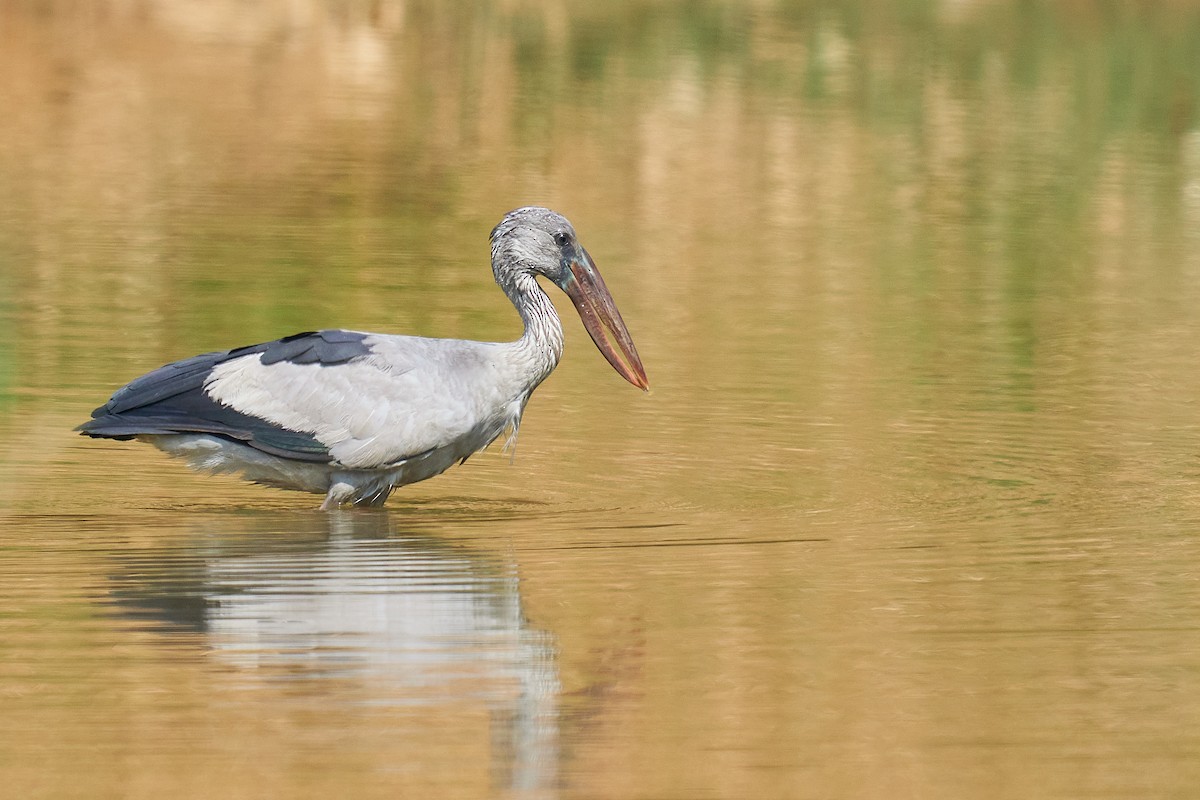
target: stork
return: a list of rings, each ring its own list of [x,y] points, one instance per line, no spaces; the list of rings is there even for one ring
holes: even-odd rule
[[[433,477],[489,445],[508,429],[514,439],[527,401],[560,361],[564,338],[560,317],[536,278],[543,276],[568,294],[596,346],[616,371],[632,385],[648,390],[647,376],[627,328],[595,264],[565,217],[544,207],[523,207],[507,213],[490,234],[494,278],[521,315],[525,331],[517,341],[500,343],[381,334],[336,329],[300,333],[269,342],[199,355],[163,366],[123,386],[77,430],[88,437],[144,441],[185,460],[191,468],[212,473],[234,473],[251,482],[324,495],[323,511],[347,504],[378,507],[398,487]]]

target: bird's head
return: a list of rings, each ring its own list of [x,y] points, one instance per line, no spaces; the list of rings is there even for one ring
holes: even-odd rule
[[[564,291],[572,301],[596,346],[618,373],[635,386],[648,390],[647,377],[628,330],[593,260],[577,239],[573,226],[565,217],[549,209],[538,207],[524,207],[508,212],[491,233],[492,263],[497,282],[503,287],[511,286],[520,274],[545,277]]]

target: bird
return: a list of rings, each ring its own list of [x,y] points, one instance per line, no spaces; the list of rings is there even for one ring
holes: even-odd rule
[[[303,332],[267,342],[194,356],[162,366],[122,386],[76,430],[90,438],[146,441],[203,473],[231,473],[257,484],[324,495],[321,510],[352,506],[382,506],[396,488],[436,476],[508,433],[513,444],[529,397],[559,363],[565,342],[561,320],[538,279],[543,278],[566,292],[598,350],[622,378],[648,392],[648,377],[628,329],[598,269],[566,217],[545,207],[527,206],[507,212],[489,235],[494,280],[520,313],[525,328],[520,338],[511,342],[486,342],[329,329]]]

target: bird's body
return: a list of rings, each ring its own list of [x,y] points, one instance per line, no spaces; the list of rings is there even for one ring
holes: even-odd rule
[[[122,388],[79,429],[92,437],[143,440],[184,459],[194,468],[214,472],[235,472],[254,482],[326,495],[323,509],[349,503],[378,506],[394,488],[435,476],[493,442],[507,429],[515,433],[529,396],[557,365],[563,350],[563,331],[556,311],[535,278],[544,275],[568,292],[601,352],[628,381],[646,389],[645,372],[608,291],[566,219],[546,209],[524,207],[508,214],[492,233],[492,261],[496,279],[522,315],[526,330],[516,342],[498,343],[328,330],[298,334],[267,343],[201,355],[161,367]]]

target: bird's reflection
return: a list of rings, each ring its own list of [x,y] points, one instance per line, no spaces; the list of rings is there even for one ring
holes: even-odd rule
[[[208,519],[212,527],[180,546],[131,555],[116,576],[115,600],[122,614],[153,622],[154,629],[201,632],[215,659],[252,681],[324,681],[330,686],[355,685],[348,701],[401,704],[482,703],[489,710],[495,783],[512,788],[553,787],[557,773],[559,681],[554,644],[548,633],[532,628],[523,616],[516,565],[501,553],[464,547],[427,531],[401,532],[386,510]]]

